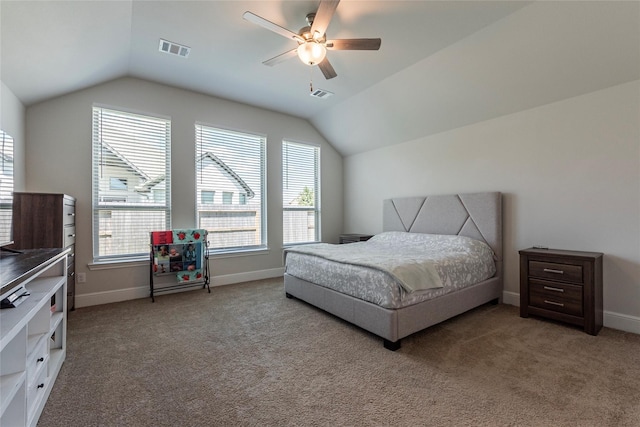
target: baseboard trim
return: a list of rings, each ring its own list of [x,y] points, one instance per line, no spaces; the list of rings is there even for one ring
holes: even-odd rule
[[[504,304],[518,306],[519,308],[520,302],[520,298],[519,293],[510,292],[506,291],[503,291],[503,294],[502,301]]]
[[[78,308],[120,302],[124,301],[149,297],[149,284],[137,287],[123,289],[75,295],[75,307]],[[271,269],[212,277],[210,285],[212,287],[221,286],[258,280],[273,278],[283,276],[284,272],[284,268]],[[188,288],[192,290],[196,288]]]
[[[76,299],[75,304],[77,308],[118,302],[149,297],[149,285],[145,284],[144,286],[115,290],[76,295]],[[284,268],[271,269],[218,276],[213,276],[211,280],[210,286],[214,287],[265,279],[279,277],[284,274]],[[640,317],[633,316],[607,311],[603,312],[603,322],[605,327],[633,333],[640,334]],[[503,303],[519,307],[520,303],[519,293],[503,291]]]
[[[604,311],[603,316],[603,325],[606,327],[631,333],[640,334],[640,317],[637,317],[608,311]],[[503,291],[503,304],[513,305],[519,307],[520,303],[519,293]]]
[[[637,334],[640,334],[640,317],[631,316],[623,314],[607,311],[603,312],[603,320],[604,326],[614,329],[620,330]]]

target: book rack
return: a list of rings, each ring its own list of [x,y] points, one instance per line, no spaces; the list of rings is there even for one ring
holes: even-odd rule
[[[210,292],[209,264],[207,231],[200,229],[181,229],[177,230],[154,231],[150,232],[150,297],[155,303],[155,295],[164,292],[174,292],[200,286]],[[158,280],[162,275],[176,280]]]

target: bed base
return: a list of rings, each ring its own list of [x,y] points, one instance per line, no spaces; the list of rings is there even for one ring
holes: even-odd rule
[[[382,338],[384,348],[394,351],[399,349],[401,345],[401,339],[421,330],[436,324],[489,302],[499,302],[502,295],[502,286],[501,267],[496,276],[482,282],[442,296],[413,305],[397,309],[387,309],[368,302],[298,278],[285,273],[284,278],[285,295],[289,298],[295,297],[364,329]]]
[[[385,348],[392,350],[400,349],[400,339],[489,302],[501,301],[502,293],[502,253],[502,196],[500,192],[480,193],[444,195],[387,199],[383,201],[383,230],[437,234],[460,235],[486,242],[494,251],[496,263],[496,273],[494,277],[482,282],[442,296],[413,305],[394,310],[383,308],[376,305],[294,277],[284,273],[285,294],[307,302],[383,338]]]

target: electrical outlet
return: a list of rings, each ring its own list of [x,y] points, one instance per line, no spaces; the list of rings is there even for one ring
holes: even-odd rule
[[[86,283],[86,273],[83,272],[79,272],[77,275],[77,282],[80,283]]]

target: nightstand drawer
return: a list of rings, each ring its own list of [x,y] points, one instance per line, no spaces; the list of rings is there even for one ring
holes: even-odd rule
[[[575,285],[537,280],[531,279],[529,283],[529,302],[531,306],[545,309],[576,316],[580,317],[583,316],[583,287],[579,285]]]
[[[529,276],[534,277],[557,280],[568,282],[583,284],[583,270],[581,265],[552,263],[552,262],[535,261],[529,260]]]

